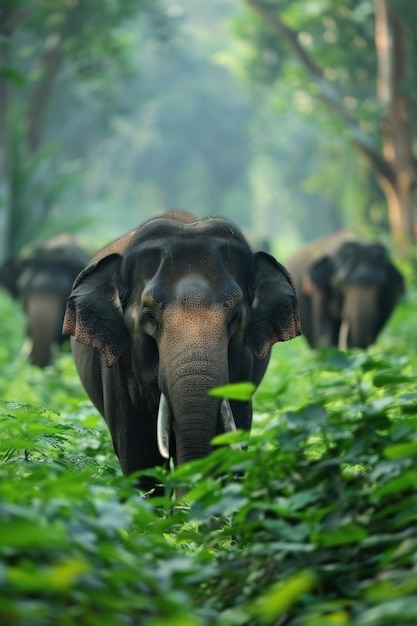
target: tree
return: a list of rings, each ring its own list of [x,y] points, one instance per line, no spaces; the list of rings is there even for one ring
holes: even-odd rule
[[[372,166],[387,201],[390,229],[394,245],[404,253],[409,253],[416,240],[416,206],[417,162],[413,153],[413,116],[416,112],[417,92],[415,88],[416,58],[417,5],[406,0],[358,0],[348,5],[342,0],[324,1],[320,3],[279,0],[244,0],[259,19],[251,33],[276,76],[281,73],[287,61],[283,42],[296,58],[310,81],[310,87],[333,112],[338,116],[356,147]],[[275,66],[271,61],[275,54]]]
[[[46,148],[46,122],[54,101],[57,78],[69,66],[80,81],[86,81],[94,85],[95,95],[109,96],[109,85],[117,85],[121,75],[127,70],[131,41],[126,37],[122,27],[125,22],[145,15],[152,20],[156,30],[164,24],[164,13],[158,2],[150,0],[101,1],[99,11],[95,0],[33,0],[5,0],[0,7],[0,128],[1,185],[3,201],[6,254],[15,253],[28,237],[34,237],[43,228],[56,200],[56,191],[64,181],[57,181],[56,153]],[[33,194],[33,181],[42,182],[36,185],[36,198]],[[22,233],[22,224],[26,225],[26,231]]]

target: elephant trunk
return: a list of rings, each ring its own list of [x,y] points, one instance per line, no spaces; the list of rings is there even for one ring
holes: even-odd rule
[[[61,301],[55,294],[51,294],[40,292],[34,292],[27,295],[25,301],[25,305],[27,316],[27,326],[28,334],[32,342],[32,346],[30,356],[31,363],[40,367],[44,367],[49,364],[52,358],[52,348],[60,334],[63,314]]]
[[[194,398],[192,403],[182,401],[174,400],[174,415],[173,428],[175,439],[177,464],[181,464],[190,460],[205,457],[210,451],[210,443],[217,431],[218,416],[220,408],[220,400],[207,395],[208,390],[206,387],[206,394]]]
[[[226,404],[219,399],[208,394],[209,389],[228,383],[227,354],[216,353],[216,358],[207,358],[206,354],[193,350],[187,354],[182,353],[179,358],[172,361],[167,368],[161,386],[164,392],[161,396],[161,400],[158,421],[158,441],[161,454],[167,457],[171,453],[179,464],[206,456],[210,451],[212,438],[218,433],[224,430],[233,430],[233,425]],[[226,367],[219,364],[226,363]]]
[[[355,348],[367,348],[375,339],[375,330],[377,326],[378,310],[378,298],[377,287],[366,285],[354,285],[346,288],[342,317],[342,322],[339,335],[339,347],[342,349]]]

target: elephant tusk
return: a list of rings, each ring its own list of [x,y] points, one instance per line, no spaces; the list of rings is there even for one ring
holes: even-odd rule
[[[338,348],[341,350],[348,350],[348,340],[350,325],[348,320],[344,319],[343,320],[339,331]]]
[[[231,408],[229,400],[225,398],[221,401],[220,413],[223,425],[225,432],[233,432],[237,430],[236,424],[234,418]],[[233,444],[232,446],[233,448],[241,450],[241,444]]]
[[[160,401],[157,419],[157,441],[159,452],[163,458],[169,459],[170,426],[171,416],[171,412],[168,401],[164,394],[161,393]]]
[[[224,398],[222,401],[220,409],[221,416],[225,432],[233,432],[237,430],[235,422],[231,408],[230,403],[228,399]]]

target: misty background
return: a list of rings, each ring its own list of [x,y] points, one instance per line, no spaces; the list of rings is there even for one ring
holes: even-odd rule
[[[340,102],[355,116],[363,132],[378,131],[381,115],[377,100],[378,58],[375,48],[375,13],[373,1],[293,2],[278,0],[262,3],[233,0],[173,0],[101,2],[99,14],[93,0],[56,4],[44,0],[35,6],[27,2],[2,3],[0,10],[2,68],[0,76],[1,183],[0,187],[1,257],[15,253],[30,240],[73,231],[100,246],[147,219],[177,207],[202,215],[226,216],[242,227],[255,247],[268,245],[281,260],[303,242],[347,226],[388,240],[391,229],[386,199],[379,185],[374,165],[352,140],[351,126],[319,96],[320,87],[262,12],[262,6],[274,10],[296,34],[297,41],[323,69],[321,77],[340,93]],[[409,2],[396,2],[395,9],[402,23],[408,69],[416,65],[415,45],[411,36],[417,12]],[[412,113],[417,99],[415,83],[403,81]]]

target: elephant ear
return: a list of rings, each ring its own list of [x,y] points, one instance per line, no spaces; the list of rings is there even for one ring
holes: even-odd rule
[[[63,325],[63,334],[73,335],[77,342],[99,349],[104,355],[108,366],[113,365],[128,347],[130,343],[130,338],[123,319],[123,311],[116,282],[116,277],[120,268],[121,256],[116,252],[96,261],[83,270],[75,280],[72,291],[69,297]]]
[[[25,264],[23,260],[18,257],[11,257],[4,262],[0,268],[0,286],[9,292],[13,298],[18,299],[20,294],[19,285],[19,279],[25,268]]]
[[[252,304],[250,321],[245,338],[247,344],[257,358],[262,359],[266,358],[272,345],[279,341],[286,341],[301,334],[300,321],[297,299],[292,279],[286,268],[265,252],[257,252],[255,256],[256,274],[254,299]]]
[[[376,332],[379,333],[389,318],[396,305],[398,300],[405,292],[405,283],[404,278],[400,271],[389,261],[386,268],[386,280],[381,290],[381,294],[379,300],[379,314]]]
[[[388,265],[388,284],[392,287],[393,293],[394,291],[396,298],[404,294],[406,290],[404,277],[401,272],[397,269],[393,263],[389,262]]]

